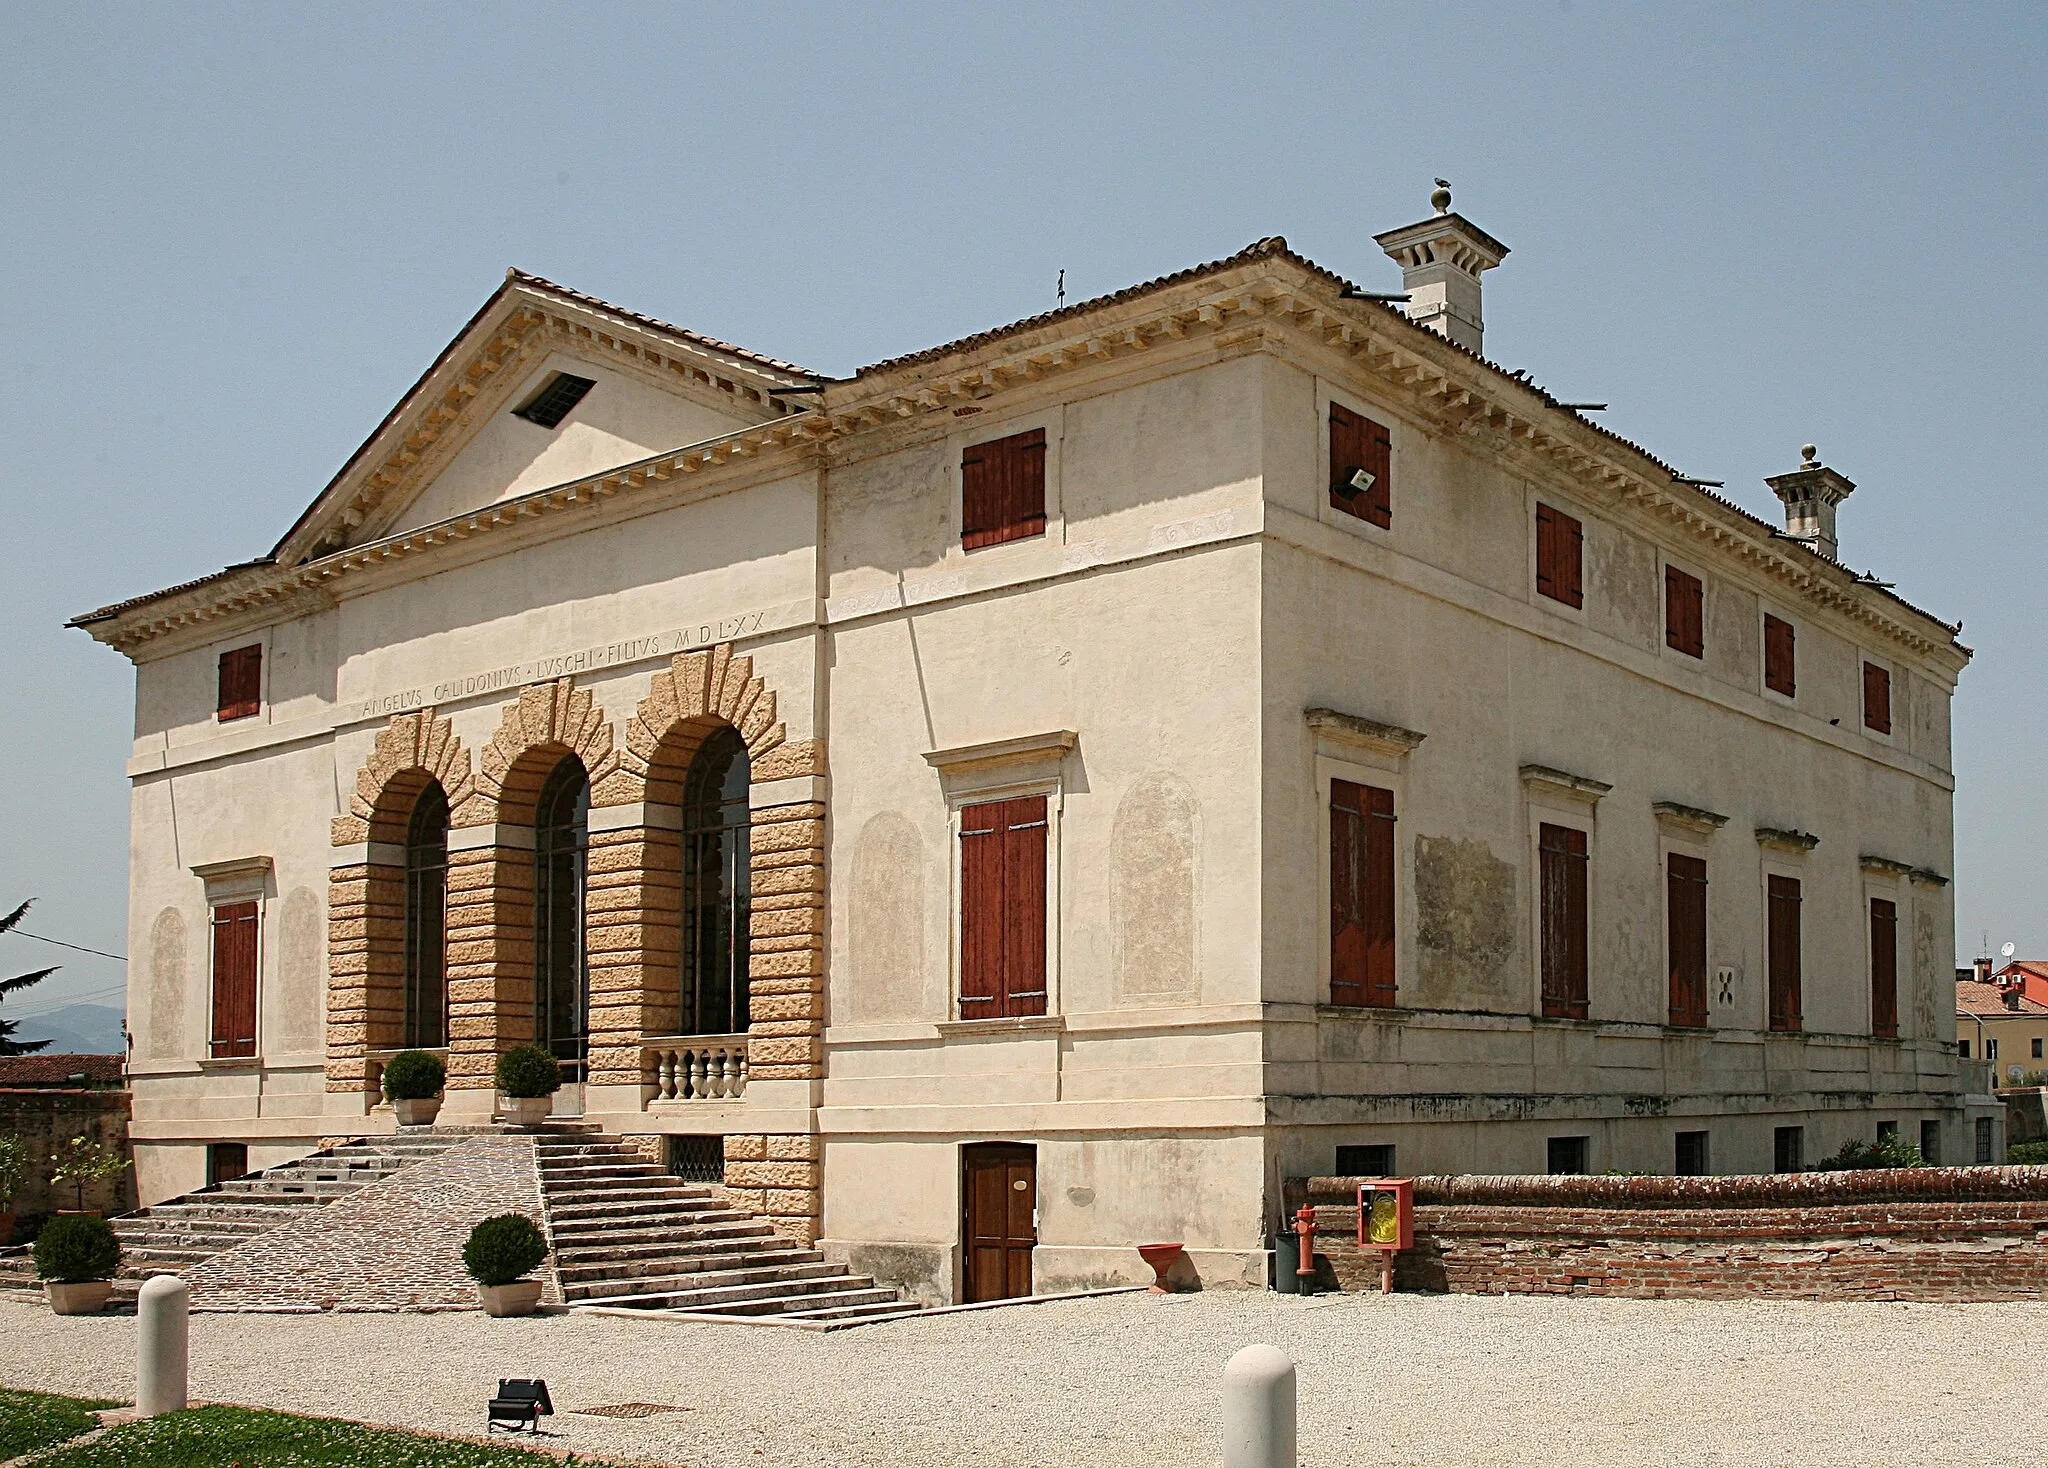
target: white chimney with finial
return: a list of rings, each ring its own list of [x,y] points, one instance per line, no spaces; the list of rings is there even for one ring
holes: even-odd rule
[[[1430,201],[1434,212],[1431,218],[1375,236],[1375,242],[1403,268],[1403,288],[1411,297],[1406,308],[1408,317],[1478,355],[1484,346],[1480,274],[1499,265],[1510,249],[1452,211],[1449,181],[1438,177]]]
[[[1787,536],[1803,541],[1817,553],[1831,559],[1839,559],[1835,509],[1856,487],[1838,472],[1817,462],[1817,446],[1808,443],[1801,448],[1802,464],[1796,471],[1766,478],[1766,483],[1785,505]]]

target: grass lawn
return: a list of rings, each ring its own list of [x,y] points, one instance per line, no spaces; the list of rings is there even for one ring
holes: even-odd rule
[[[118,1405],[110,1402],[85,1400],[0,1389],[0,1462],[65,1441],[98,1425],[93,1409]]]
[[[225,1406],[209,1406],[118,1426],[90,1443],[59,1449],[36,1459],[36,1468],[273,1468],[311,1468],[337,1465],[364,1468],[559,1468],[565,1459],[507,1446],[487,1446],[332,1420]],[[0,1391],[0,1461],[77,1435],[96,1424],[89,1403],[31,1393]],[[594,1462],[572,1456],[566,1462]]]

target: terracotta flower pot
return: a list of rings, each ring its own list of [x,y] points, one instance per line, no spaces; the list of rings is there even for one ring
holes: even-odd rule
[[[441,1097],[394,1099],[392,1104],[397,1123],[401,1126],[424,1126],[433,1124],[443,1104]]]
[[[1169,1276],[1174,1267],[1186,1258],[1183,1244],[1176,1242],[1137,1245],[1137,1250],[1144,1262],[1154,1270],[1155,1281],[1149,1290],[1153,1293],[1172,1293],[1177,1291]]]
[[[499,1113],[502,1119],[512,1124],[526,1126],[539,1126],[547,1120],[553,1109],[553,1096],[540,1097],[502,1098]]]
[[[542,1295],[543,1285],[539,1280],[522,1279],[499,1285],[478,1285],[483,1311],[490,1317],[499,1318],[530,1315],[534,1312]]]
[[[61,1315],[80,1315],[97,1313],[107,1304],[113,1289],[110,1280],[71,1282],[44,1281],[46,1297],[54,1313]]]

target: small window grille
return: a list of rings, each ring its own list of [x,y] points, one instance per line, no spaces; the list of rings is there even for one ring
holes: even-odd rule
[[[1335,1175],[1342,1177],[1389,1177],[1395,1175],[1396,1147],[1391,1144],[1340,1146],[1336,1148]]]
[[[565,373],[556,373],[523,405],[515,410],[515,415],[549,429],[556,428],[596,384],[593,380]]]
[[[1985,1117],[1975,1120],[1975,1161],[1980,1164],[1987,1164],[1993,1161],[1993,1149],[1994,1135],[1992,1118]]]
[[[681,1181],[703,1183],[723,1183],[723,1136],[670,1135],[668,1139],[668,1170]]]
[[[1941,1162],[1940,1149],[1941,1126],[1939,1120],[1922,1120],[1920,1124],[1920,1150],[1922,1161],[1929,1166],[1939,1166]]]
[[[1781,1173],[1794,1173],[1803,1171],[1803,1126],[1774,1128],[1774,1171]]]
[[[1701,1130],[1680,1132],[1675,1135],[1675,1173],[1679,1176],[1704,1176],[1711,1172],[1709,1160],[1709,1132]]]
[[[1548,1138],[1547,1169],[1551,1175],[1583,1174],[1588,1171],[1589,1138],[1582,1136]]]

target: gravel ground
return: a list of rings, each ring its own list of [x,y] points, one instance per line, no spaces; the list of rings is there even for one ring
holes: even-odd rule
[[[1998,1345],[2048,1333],[2048,1304],[1935,1305],[1677,1302],[1453,1296],[1325,1296],[1306,1301],[1264,1293],[1220,1292],[1183,1296],[1120,1295],[932,1318],[829,1334],[569,1315],[497,1321],[474,1315],[193,1316],[194,1396],[453,1432],[476,1432],[496,1376],[545,1376],[556,1404],[554,1446],[705,1468],[1206,1465],[1219,1461],[1219,1370],[1232,1351],[1252,1341],[1276,1344],[1300,1362],[1301,1468],[1335,1465],[1844,1465],[2040,1465],[2046,1451],[2021,1395],[1983,1390],[1987,1363],[2004,1380]],[[57,1318],[40,1304],[0,1298],[0,1384],[132,1399],[134,1318]],[[689,1409],[637,1421],[574,1416],[572,1408],[638,1401]]]

